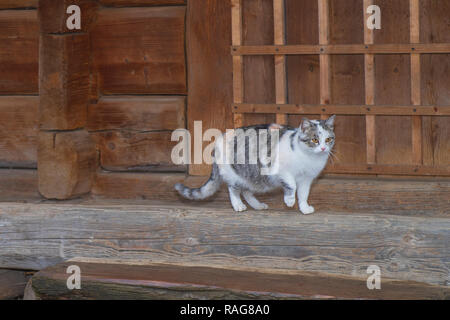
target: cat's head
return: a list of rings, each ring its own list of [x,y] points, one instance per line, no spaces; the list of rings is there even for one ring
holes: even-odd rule
[[[300,126],[300,144],[303,150],[316,154],[329,154],[331,151],[335,143],[334,124],[336,115],[332,115],[329,119],[325,120],[311,120],[304,118]]]

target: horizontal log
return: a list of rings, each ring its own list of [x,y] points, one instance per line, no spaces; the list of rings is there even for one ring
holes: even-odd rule
[[[428,116],[450,116],[450,106],[416,106],[412,105],[404,106],[378,105],[321,105],[280,104],[233,104],[232,113],[255,113],[278,114],[307,114],[305,115],[318,114],[355,115],[392,115],[409,116],[413,115]]]
[[[38,13],[40,18],[40,32],[45,33],[59,33],[88,32],[92,24],[94,23],[98,7],[98,3],[94,0],[60,0],[56,1],[52,0],[40,0]],[[72,5],[76,5],[79,6],[81,15],[81,22],[80,29],[67,29],[67,19],[71,15],[67,13],[67,8]]]
[[[38,148],[38,182],[39,192],[48,199],[53,199],[64,200],[74,198],[90,192],[96,169],[96,165],[97,155],[94,143],[87,132],[82,130],[77,131],[63,132],[46,132],[42,131],[39,133]]]
[[[145,264],[138,265],[111,263],[88,263],[76,260],[50,267],[37,273],[32,280],[32,287],[36,299],[118,299],[122,300],[161,299],[197,299],[206,300],[217,299],[221,300],[238,299],[334,299],[338,298],[361,299],[450,299],[450,291],[449,287],[423,285],[415,282],[384,280],[382,286],[382,290],[367,290],[366,281],[356,277],[331,276],[323,274],[303,272],[279,272],[268,269],[237,268],[233,269],[196,266],[159,264]],[[67,268],[72,265],[77,265],[81,270],[81,290],[72,291],[67,288]],[[166,313],[170,317],[176,318],[181,311],[176,308]]]
[[[39,27],[37,14],[37,10],[1,10],[0,13],[0,79],[0,94],[38,94],[39,40]]]
[[[331,165],[326,168],[326,172],[331,173],[360,174],[377,174],[406,175],[431,176],[450,176],[450,166],[433,166],[411,165],[400,165],[378,164],[355,164],[347,165],[337,164],[335,165]]]
[[[98,73],[99,91],[105,94],[187,94],[185,58],[185,6],[171,6],[169,7],[128,8],[120,9],[105,9],[99,11],[96,26],[92,31],[92,46],[94,73]]]
[[[38,122],[38,116],[39,96],[0,96],[0,167],[32,168],[36,168],[37,164],[37,144]]]
[[[10,270],[0,269],[0,300],[8,300],[17,299],[21,298],[24,294],[24,292],[29,276],[23,271]]]
[[[91,135],[97,144],[97,147],[100,153],[100,164],[103,169],[114,171],[186,171],[186,166],[180,166],[174,165],[171,159],[172,148],[179,142],[171,142],[171,132],[166,131],[158,132],[138,132],[121,130],[123,131],[112,131],[92,133]]]
[[[243,55],[300,55],[323,54],[398,54],[421,53],[450,53],[450,43],[435,43],[419,44],[416,43],[412,44],[359,44],[337,45],[274,45],[252,46],[232,46],[231,51],[232,55],[238,56]]]
[[[87,117],[87,108],[89,100],[89,64],[90,58],[89,35],[85,33],[63,35],[41,34],[40,54],[40,128],[46,130],[72,130],[82,128],[86,125]]]
[[[359,213],[349,214],[319,212],[306,217],[295,211],[282,211],[250,212],[238,215],[229,208],[209,207],[181,204],[155,204],[143,205],[122,203],[101,205],[59,204],[20,204],[2,203],[0,207],[1,218],[0,239],[0,268],[14,268],[41,269],[72,258],[102,258],[159,263],[188,263],[193,265],[262,268],[303,271],[356,277],[366,281],[368,265],[380,266],[382,278],[418,282],[433,285],[448,286],[448,251],[450,220],[448,215],[440,217],[422,217]]]
[[[92,131],[119,129],[125,129],[146,131],[151,130],[175,130],[179,128],[185,128],[185,120],[186,98],[181,96],[152,96],[148,97],[136,96],[123,96],[117,97],[102,97],[97,104],[91,104],[88,109],[88,123],[87,130]]]
[[[38,1],[40,0],[3,0],[1,1],[0,2],[0,9],[10,9],[29,8],[37,8],[38,6]]]
[[[99,0],[100,3],[105,6],[119,7],[138,6],[155,6],[176,5],[184,5],[186,4],[186,0]]]
[[[41,198],[38,192],[38,186],[37,170],[4,169],[0,169],[0,201],[3,202],[26,201],[24,202],[33,201],[40,201]]]
[[[320,178],[313,184],[309,201],[316,207],[317,212],[343,212],[352,213],[363,212],[408,215],[445,215],[450,213],[450,204],[448,200],[448,194],[450,190],[450,180],[431,178],[423,180],[404,180],[359,178]],[[208,178],[204,177],[190,177],[186,178],[184,174],[149,174],[145,175],[133,173],[98,173],[92,192],[96,196],[119,199],[143,199],[165,201],[172,203],[193,204],[180,198],[173,187],[177,183],[181,182],[191,187],[201,186]],[[197,202],[193,203],[199,207],[217,206],[223,208],[230,208],[229,197],[225,187],[208,201]],[[269,205],[270,209],[288,209],[283,202],[281,194],[275,193],[257,197]],[[433,205],[429,203],[433,198]]]

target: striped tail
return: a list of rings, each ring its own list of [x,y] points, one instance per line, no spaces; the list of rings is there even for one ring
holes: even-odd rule
[[[208,181],[204,185],[199,188],[191,188],[187,187],[180,183],[175,184],[175,188],[179,193],[180,195],[187,199],[192,200],[203,200],[208,198],[215,194],[220,188],[222,181],[219,173],[219,169],[216,163],[214,163],[211,175]]]

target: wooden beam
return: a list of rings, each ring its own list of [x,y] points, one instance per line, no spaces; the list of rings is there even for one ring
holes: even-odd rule
[[[282,211],[251,212],[241,215],[233,214],[231,207],[200,207],[194,204],[158,204],[154,202],[148,205],[124,203],[99,205],[63,204],[0,204],[3,226],[0,230],[0,267],[19,266],[34,269],[41,269],[77,257],[89,259],[107,257],[111,259],[159,263],[188,263],[192,265],[263,268],[352,276],[360,279],[365,287],[368,266],[377,265],[381,268],[382,278],[418,282],[424,285],[446,285],[448,271],[447,267],[450,220],[448,211],[439,217],[409,216],[384,214],[321,212],[305,217],[291,210]],[[399,264],[408,268],[398,268]]]
[[[37,147],[38,119],[39,96],[0,96],[0,167],[15,168],[36,168],[37,164]]]
[[[38,185],[37,170],[21,169],[0,169],[0,202],[37,201],[41,201],[42,199],[38,191]]]
[[[1,28],[0,37],[0,80],[0,94],[5,95],[27,95],[39,93],[38,83],[39,59],[39,24],[36,10],[0,10],[0,24]]]
[[[399,54],[422,53],[450,53],[450,43],[431,43],[427,44],[423,43],[414,43],[408,44],[405,43],[401,44],[375,44],[371,45],[359,44],[339,44],[327,45],[323,44],[317,45],[277,45],[245,46],[233,45],[231,51],[233,56],[254,55],[307,55],[318,54],[322,55],[337,54],[347,54],[351,55],[356,54]]]
[[[148,6],[161,6],[182,5],[186,5],[186,0],[99,0],[99,3],[105,6],[118,7],[126,7],[135,6],[139,7]]]
[[[87,109],[89,97],[89,64],[90,54],[89,35],[84,33],[78,34],[57,35],[49,34],[42,34],[40,42],[40,126],[41,130],[70,130],[82,128],[86,125],[87,115]]]
[[[331,101],[331,94],[330,83],[331,79],[330,74],[330,56],[327,54],[321,54],[320,57],[320,104],[324,105],[328,105]],[[329,45],[329,0],[318,0],[319,22],[319,45]],[[323,119],[326,117],[322,116],[320,117]]]
[[[365,54],[365,101],[366,105],[375,105],[375,56],[372,54]],[[372,164],[376,163],[376,123],[375,116],[371,115],[366,115],[366,153],[367,163]],[[368,17],[368,15],[366,11],[369,6],[373,4],[373,0],[364,0],[363,4],[364,16],[363,22],[364,24],[364,45],[373,45],[374,41],[374,31],[368,28],[366,24]]]
[[[332,165],[327,168],[325,172],[332,173],[360,174],[401,175],[408,175],[415,176],[413,175],[424,176],[450,176],[450,166],[436,167],[425,166],[403,165],[389,165],[385,164],[379,165],[376,164],[372,165],[353,164],[351,165]]]
[[[420,54],[413,53],[411,56],[411,101],[413,105],[421,105],[421,67]],[[422,145],[422,117],[418,116],[413,116],[412,121],[412,141],[413,163],[416,164],[423,164]],[[419,0],[410,0],[410,39],[411,43],[420,43],[420,23]]]
[[[359,105],[311,105],[289,104],[282,105],[274,104],[234,104],[232,111],[236,113],[269,113],[292,114],[323,114],[328,115],[332,114],[345,115],[397,115],[401,116],[416,115],[439,116],[450,116],[450,106],[416,106],[412,105],[404,106],[378,105],[363,106]]]
[[[0,269],[0,300],[8,300],[19,299],[23,296],[26,285],[29,277],[26,272],[22,271],[12,270]]]
[[[96,168],[97,152],[96,154],[95,145],[87,131],[79,130],[80,131],[60,132],[48,132],[42,131],[39,133],[38,148],[38,167],[39,191],[45,198],[62,200],[76,197],[90,192]]]
[[[16,9],[29,8],[27,9],[33,8],[37,8],[38,6],[38,1],[40,0],[2,0],[0,3],[0,9]]]
[[[157,299],[169,300],[194,299],[208,300],[263,299],[337,299],[449,299],[450,289],[444,286],[431,286],[412,281],[400,281],[383,278],[382,290],[368,290],[365,279],[361,277],[347,277],[302,271],[285,272],[268,269],[213,267],[169,264],[143,264],[137,265],[105,261],[93,263],[74,260],[50,267],[37,273],[32,280],[32,287],[36,299],[43,300],[66,299],[118,299],[122,300]],[[72,291],[67,288],[67,268],[71,265],[78,265],[81,270],[81,290]],[[167,316],[176,318],[180,311],[175,309],[167,312]]]
[[[98,131],[124,129],[132,130],[145,131],[156,130],[154,131],[169,130],[174,130],[186,127],[185,110],[186,112],[186,97],[180,96],[104,96],[95,104],[91,104],[88,109],[88,120],[87,129],[90,131]]]
[[[244,81],[243,58],[240,56],[233,56],[233,99],[234,103],[243,103],[244,97]],[[242,0],[231,0],[232,20],[232,46],[238,46],[242,45]],[[243,126],[243,114],[234,114],[234,127],[238,128]]]
[[[275,80],[276,102],[278,104],[282,104],[287,103],[287,89],[286,66],[286,56],[282,55],[275,55],[274,59],[275,69]],[[285,5],[285,0],[274,0],[274,45],[285,45],[286,41],[285,28],[286,28]],[[288,123],[288,115],[284,114],[276,114],[276,123],[282,124],[284,125]]]

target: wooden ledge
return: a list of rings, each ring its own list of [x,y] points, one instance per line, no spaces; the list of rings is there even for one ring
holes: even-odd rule
[[[39,272],[32,279],[32,290],[36,299],[222,299],[334,299],[338,298],[351,299],[450,299],[450,288],[405,281],[383,280],[381,290],[368,290],[366,279],[297,271],[293,272],[283,272],[265,269],[234,269],[162,264],[133,265],[129,264],[88,263],[77,261],[70,261],[53,266]],[[73,264],[81,269],[81,290],[71,290],[67,288],[67,268]]]

